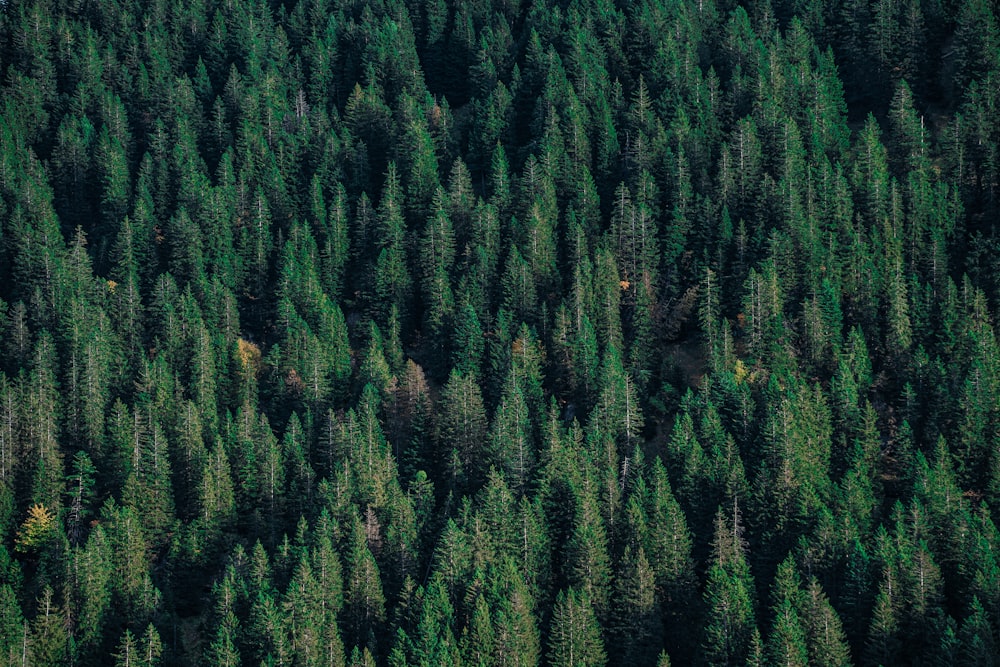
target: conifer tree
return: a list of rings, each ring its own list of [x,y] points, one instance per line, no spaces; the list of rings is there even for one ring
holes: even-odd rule
[[[615,640],[613,644],[617,649],[616,658],[623,664],[651,664],[660,649],[657,637],[660,632],[658,608],[655,598],[655,576],[641,545],[634,554],[630,546],[626,546],[620,565],[612,596],[611,620],[610,624]]]
[[[474,375],[465,375],[453,370],[442,393],[440,413],[437,420],[438,438],[438,459],[448,472],[449,484],[462,488],[467,484],[474,488],[482,478],[482,464],[484,443],[487,432],[487,420],[481,392]]]
[[[577,592],[573,587],[565,591],[559,591],[553,610],[552,625],[549,632],[550,638],[548,655],[549,665],[582,665],[599,667],[606,664],[607,659],[598,623],[588,595],[584,592]]]
[[[351,522],[349,540],[345,557],[345,585],[344,606],[342,617],[349,642],[356,646],[376,647],[380,628],[385,619],[385,599],[379,570],[368,544],[365,532],[365,527],[360,518],[355,514]]]
[[[757,632],[756,622],[753,579],[746,558],[746,547],[743,535],[742,519],[737,499],[734,498],[731,507],[720,507],[715,520],[715,535],[713,543],[713,554],[704,595],[707,613],[703,629],[702,650],[705,661],[710,664],[724,665],[742,662],[751,655],[752,637]]]

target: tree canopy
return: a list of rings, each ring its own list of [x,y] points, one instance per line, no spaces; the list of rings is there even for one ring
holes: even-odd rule
[[[1000,510],[1000,348],[995,327],[1000,298],[1000,13],[986,0],[620,1],[262,0],[0,2],[0,665],[481,665],[992,664],[1000,644],[1000,535],[991,514]]]

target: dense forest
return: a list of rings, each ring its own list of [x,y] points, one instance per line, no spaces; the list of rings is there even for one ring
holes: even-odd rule
[[[990,0],[498,0],[0,0],[0,665],[326,665],[358,667],[540,665],[994,665],[1000,656],[1000,388],[1000,13]]]

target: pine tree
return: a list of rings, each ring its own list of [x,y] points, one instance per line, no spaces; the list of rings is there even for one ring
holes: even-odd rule
[[[106,535],[107,547],[107,558],[110,562],[113,573],[111,577],[112,608],[119,617],[139,623],[149,620],[160,600],[161,594],[154,586],[150,572],[151,550],[135,509],[127,506],[119,506],[109,499],[102,508],[99,521],[104,528],[103,535],[92,534],[90,539],[99,551],[94,556],[102,558],[103,547],[99,543]]]
[[[959,657],[968,665],[989,664],[994,660],[995,652],[995,641],[994,636],[989,618],[978,598],[974,597],[969,606],[969,614],[963,622],[958,635],[959,648]]]
[[[379,570],[368,544],[365,532],[365,527],[360,518],[355,513],[351,522],[348,546],[345,556],[345,584],[344,607],[342,614],[348,641],[355,644],[373,648],[377,646],[377,640],[381,626],[385,619],[385,599]]]
[[[766,649],[773,664],[796,665],[808,665],[808,655],[805,631],[800,616],[800,609],[803,603],[803,593],[794,561],[789,557],[780,564],[772,587],[772,595],[773,601],[772,610],[774,618]]]
[[[230,463],[221,443],[217,443],[208,456],[199,488],[199,502],[201,509],[200,517],[210,534],[215,531],[224,531],[232,527],[236,521],[236,509]]]
[[[485,596],[479,596],[476,600],[475,607],[469,622],[463,631],[460,641],[462,663],[476,667],[484,667],[493,664],[496,654],[496,639],[491,618],[491,613]]]
[[[30,625],[27,652],[32,664],[51,666],[63,664],[70,658],[71,643],[66,628],[68,619],[65,608],[58,604],[51,587],[45,586],[37,603],[38,614]]]
[[[515,372],[512,371],[504,387],[490,430],[490,462],[499,468],[509,480],[515,492],[523,492],[530,481],[535,457],[535,448],[532,435],[529,408]]]
[[[142,637],[138,638],[128,629],[123,634],[114,655],[116,667],[154,667],[160,664],[163,651],[163,645],[158,633],[153,625],[149,623]]]
[[[132,468],[122,491],[122,501],[124,505],[133,509],[141,522],[145,533],[157,548],[164,544],[172,524],[176,521],[174,500],[172,491],[170,463],[167,448],[167,437],[161,425],[150,414],[142,415],[135,413],[132,437],[134,442]]]
[[[565,591],[560,591],[557,596],[553,610],[552,623],[549,634],[550,638],[548,657],[549,664],[556,666],[602,666],[606,664],[607,659],[598,623],[589,598],[585,592],[577,592],[573,587]]]
[[[586,478],[584,488],[576,489],[576,514],[571,534],[565,545],[565,553],[563,563],[569,585],[586,597],[588,604],[601,619],[605,618],[608,611],[611,577],[607,530],[599,508],[592,480]]]
[[[991,10],[988,4],[977,0],[967,0],[959,4],[955,32],[957,68],[955,74],[955,84],[957,91],[966,90],[970,82],[983,79],[988,73],[997,71],[1000,67],[996,57],[996,46],[1000,41],[1000,36],[995,9]]]
[[[707,663],[715,665],[735,664],[744,661],[750,654],[752,636],[757,632],[756,628],[753,578],[746,560],[742,521],[738,503],[734,497],[732,507],[720,508],[716,516],[712,563],[709,568],[704,597],[707,614],[703,628],[702,651]]]
[[[461,661],[457,643],[451,628],[454,613],[447,595],[447,589],[439,579],[432,579],[427,589],[423,591],[422,607],[419,612],[417,622],[412,641],[412,655],[410,661],[413,664],[451,665],[457,667]]]
[[[642,439],[644,420],[635,385],[632,379],[624,369],[618,349],[609,346],[605,350],[600,375],[602,379],[597,401],[588,421],[588,428],[592,433],[613,439],[618,445],[621,451],[630,452]]]
[[[660,630],[658,608],[655,598],[655,576],[641,545],[634,554],[630,546],[626,546],[619,568],[619,572],[612,595],[611,616],[610,624],[614,640],[615,656],[623,664],[652,664],[660,648],[657,636]]]
[[[56,364],[54,344],[51,337],[44,332],[36,342],[32,359],[30,381],[21,382],[21,426],[24,451],[31,452],[30,462],[34,463],[30,473],[32,501],[54,510],[59,509],[63,484],[63,455],[59,445],[59,402],[57,396]]]
[[[297,661],[303,664],[343,664],[344,656],[335,615],[324,595],[321,583],[304,553],[302,558],[296,567],[289,582],[281,607],[284,614],[284,629],[289,639],[288,649]]]
[[[27,626],[18,603],[15,592],[9,583],[0,584],[0,638],[0,654],[9,662],[14,662],[14,655],[23,655],[23,648],[26,644],[27,636]]]
[[[463,375],[481,377],[485,349],[482,326],[475,308],[471,303],[466,302],[456,308],[455,321],[452,342],[452,367]]]
[[[851,656],[840,618],[823,591],[818,581],[813,578],[807,586],[801,604],[801,619],[806,630],[810,662],[814,664],[845,665],[851,664]]]
[[[95,475],[97,471],[90,457],[84,451],[79,451],[73,457],[71,473],[67,478],[68,500],[67,532],[71,542],[77,544],[81,541],[84,524],[94,510],[92,506],[96,496],[95,489]]]
[[[438,461],[445,466],[451,488],[474,488],[480,483],[483,473],[482,467],[483,450],[487,432],[487,421],[482,396],[474,375],[464,375],[453,369],[442,393],[440,410],[437,421]]]
[[[693,647],[691,634],[681,630],[685,618],[699,618],[700,610],[698,604],[692,549],[692,537],[685,515],[672,492],[666,470],[658,457],[651,466],[646,513],[648,520],[648,535],[645,547],[654,573],[657,597],[665,616],[665,641],[668,651],[680,661],[691,655]]]
[[[230,568],[225,578],[214,586],[215,607],[214,611],[216,626],[213,638],[206,651],[207,663],[215,667],[235,667],[241,664],[241,654],[239,648],[239,640],[240,624],[235,612],[237,591],[234,571]]]

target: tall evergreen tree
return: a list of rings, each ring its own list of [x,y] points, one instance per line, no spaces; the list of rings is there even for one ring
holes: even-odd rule
[[[588,596],[571,588],[567,591],[560,591],[554,606],[548,656],[549,663],[553,665],[588,665],[601,666],[606,664],[607,658],[601,636],[600,629]]]

